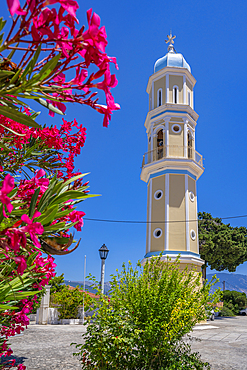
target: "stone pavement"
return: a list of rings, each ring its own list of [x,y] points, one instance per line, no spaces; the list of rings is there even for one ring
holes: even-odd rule
[[[203,360],[209,362],[212,370],[247,370],[247,316],[236,316],[238,317],[220,318],[216,318],[214,322],[208,320],[207,325],[197,325],[191,334],[191,337],[199,339],[192,341],[192,350],[200,353]]]
[[[11,338],[12,347],[17,364],[22,363],[27,366],[27,370],[77,370],[81,369],[80,363],[77,357],[73,357],[71,353],[76,352],[76,348],[70,345],[71,342],[82,343],[81,335],[85,328],[81,325],[30,325],[23,335],[18,336]],[[190,335],[193,339],[191,344],[193,351],[200,353],[203,360],[209,362],[212,370],[247,370],[247,316],[240,316],[232,318],[218,318],[213,322],[196,326]]]
[[[11,347],[14,355],[9,358],[16,358],[16,364],[21,363],[27,367],[27,370],[77,370],[81,369],[80,363],[77,357],[72,356],[73,352],[77,352],[75,346],[70,346],[71,342],[82,343],[82,334],[85,329],[84,325],[29,325],[22,335],[10,338]]]

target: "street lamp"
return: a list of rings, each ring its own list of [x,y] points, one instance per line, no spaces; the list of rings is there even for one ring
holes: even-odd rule
[[[107,257],[109,251],[105,244],[103,244],[101,248],[100,247],[99,252],[101,260],[101,292],[103,295],[104,291],[104,283],[105,267],[105,261]]]

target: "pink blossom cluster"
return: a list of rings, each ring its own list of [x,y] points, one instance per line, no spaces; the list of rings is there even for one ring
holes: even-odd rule
[[[0,114],[0,138],[7,138],[9,147],[12,149],[8,156],[8,166],[11,167],[16,163],[16,154],[24,145],[29,143],[31,139],[39,140],[40,145],[39,147],[40,151],[46,148],[52,149],[54,153],[52,157],[52,163],[59,163],[59,168],[58,177],[66,178],[74,176],[74,160],[81,152],[81,150],[84,145],[86,137],[86,129],[83,125],[78,123],[75,118],[72,122],[66,121],[64,118],[60,128],[55,127],[46,127],[39,129],[28,127],[3,116]],[[41,192],[47,181],[47,179],[38,180],[38,176],[37,174],[33,180],[37,186],[41,186]],[[9,129],[10,129],[23,136],[14,135]],[[25,161],[22,165],[19,153],[19,162],[22,167],[25,165]],[[29,114],[29,109],[25,111]],[[44,185],[40,185],[42,181]],[[21,167],[19,171],[21,174]]]
[[[13,17],[17,15],[13,20],[13,26],[5,41],[5,45],[7,49],[19,50],[24,51],[24,56],[20,61],[17,67],[23,69],[34,54],[37,46],[42,45],[41,49],[46,55],[42,60],[36,63],[33,72],[39,72],[46,63],[59,53],[61,53],[59,64],[54,70],[42,83],[43,87],[53,88],[53,92],[46,91],[47,100],[63,112],[67,109],[63,102],[75,102],[88,105],[104,115],[103,126],[107,127],[113,111],[121,108],[114,101],[111,91],[117,84],[116,76],[109,71],[111,62],[118,68],[115,57],[109,57],[106,52],[107,38],[105,27],[100,27],[100,17],[90,9],[87,13],[88,29],[83,26],[77,30],[78,19],[76,17],[76,12],[79,7],[78,3],[73,0],[27,0],[22,8],[18,0],[7,0],[10,13]],[[106,105],[99,104],[96,97],[98,89],[105,93]],[[72,79],[66,81],[66,73],[69,69],[74,75]],[[91,64],[98,70],[89,74],[88,69]],[[54,4],[59,4],[60,8],[49,8]],[[18,20],[18,30],[13,34]],[[97,81],[103,76],[103,81]],[[51,101],[54,97],[58,101]],[[16,47],[16,43],[21,46]]]

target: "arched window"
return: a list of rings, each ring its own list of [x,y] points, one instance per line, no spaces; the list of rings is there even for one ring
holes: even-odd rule
[[[160,88],[159,90],[158,88],[157,95],[157,107],[161,106],[162,104],[162,88]]]
[[[192,136],[190,132],[188,134],[188,158],[192,158],[193,144],[192,140]]]
[[[189,91],[188,93],[188,104],[190,107],[191,103],[191,95]]]
[[[174,86],[173,89],[173,102],[174,104],[178,104],[179,102],[179,90],[178,86]]]
[[[163,131],[162,129],[160,130],[159,131],[157,135],[157,159],[159,159],[163,158]]]

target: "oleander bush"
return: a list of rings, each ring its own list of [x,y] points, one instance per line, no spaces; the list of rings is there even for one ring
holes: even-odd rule
[[[173,264],[169,261],[162,261],[161,256],[153,258],[142,267],[140,263],[134,269],[129,261],[129,266],[123,265],[122,272],[112,275],[110,297],[105,296],[101,294],[99,301],[95,303],[97,309],[83,336],[83,344],[75,345],[79,352],[73,354],[79,358],[83,369],[133,369],[137,370],[154,369],[177,369],[209,369],[209,364],[203,362],[198,354],[192,352],[189,344],[183,341],[184,335],[190,332],[193,326],[199,321],[205,319],[205,304],[209,301],[214,302],[218,300],[219,293],[218,289],[214,294],[208,294],[213,282],[203,285],[201,283],[201,274],[187,269],[180,271],[178,259]]]

